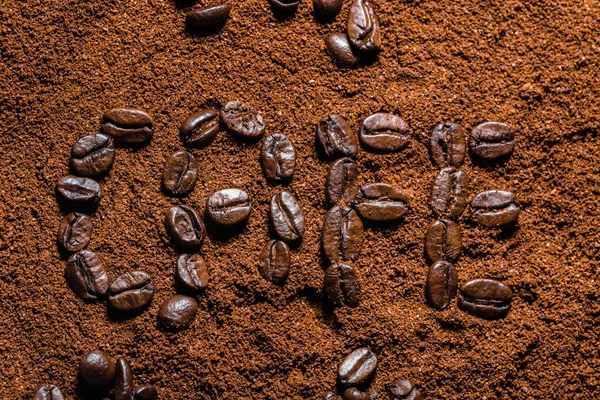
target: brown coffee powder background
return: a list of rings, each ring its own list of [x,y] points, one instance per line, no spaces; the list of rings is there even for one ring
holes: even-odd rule
[[[83,353],[99,347],[112,357],[125,356],[131,360],[136,384],[152,383],[159,388],[161,399],[318,399],[335,385],[338,362],[356,347],[369,346],[381,360],[371,388],[387,398],[384,386],[399,376],[411,379],[428,399],[595,398],[600,384],[599,346],[600,150],[600,3],[596,1],[373,1],[382,26],[384,49],[375,65],[355,70],[338,70],[325,50],[323,35],[344,29],[349,0],[332,24],[317,24],[309,0],[303,0],[294,19],[275,20],[266,0],[234,1],[230,20],[218,35],[193,37],[184,31],[184,5],[167,0],[5,1],[0,8],[0,399],[30,399],[41,384],[55,383],[68,398],[96,398],[80,391],[76,366]],[[200,164],[199,181],[193,193],[181,201],[204,210],[206,198],[216,190],[233,186],[248,191],[255,207],[244,231],[228,237],[211,230],[202,250],[211,272],[209,288],[199,299],[200,311],[191,328],[176,334],[159,331],[155,316],[161,302],[175,293],[174,274],[177,254],[168,241],[162,221],[167,208],[179,202],[160,192],[160,175],[167,156],[182,148],[177,128],[187,115],[204,107],[218,107],[235,98],[261,110],[269,133],[286,133],[295,144],[298,155],[296,174],[286,189],[294,194],[305,212],[307,227],[303,243],[293,252],[291,276],[282,288],[268,283],[258,273],[258,255],[269,234],[267,214],[269,198],[283,188],[267,184],[259,164],[260,143],[243,143],[222,132],[210,147],[193,151]],[[427,145],[431,128],[440,121],[458,122],[468,134],[477,123],[490,120],[508,122],[516,131],[517,143],[512,159],[498,168],[484,168],[467,161],[464,169],[471,179],[470,198],[484,189],[514,190],[523,208],[516,230],[483,229],[469,222],[469,209],[460,223],[465,247],[457,266],[460,282],[489,276],[509,284],[515,293],[512,311],[500,321],[479,320],[453,307],[441,313],[426,306],[423,293],[427,267],[421,249],[425,230],[434,217],[428,206],[429,189],[437,173],[429,160]],[[319,159],[314,146],[314,123],[331,112],[344,115],[356,131],[361,120],[377,111],[398,113],[411,126],[412,142],[403,152],[387,156],[359,151],[360,183],[383,182],[398,186],[411,196],[412,210],[405,222],[392,228],[368,228],[362,254],[354,264],[363,290],[359,308],[332,311],[321,304],[323,276],[319,237],[325,209],[324,181],[329,164]],[[98,132],[103,111],[120,105],[147,110],[155,119],[156,132],[151,144],[138,150],[119,149],[110,175],[101,182],[104,197],[94,219],[94,235],[89,247],[103,258],[111,278],[138,268],[152,275],[158,290],[150,307],[134,319],[113,319],[103,303],[84,304],[68,287],[63,276],[65,263],[56,248],[56,234],[62,215],[54,195],[55,182],[67,173],[71,145],[82,135]]]

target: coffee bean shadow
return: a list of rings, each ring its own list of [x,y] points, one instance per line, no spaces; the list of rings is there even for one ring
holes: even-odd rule
[[[181,10],[192,7],[196,2],[196,0],[174,0],[173,2],[177,8]]]
[[[137,310],[128,311],[118,310],[107,305],[107,315],[112,321],[119,322],[124,321],[135,318],[139,316],[147,310],[148,306],[142,308]]]
[[[479,224],[470,218],[467,218],[465,221],[469,227],[469,228],[474,229],[476,228],[485,230],[495,235],[495,239],[504,241],[513,238],[519,229],[518,220],[511,224],[499,227],[486,227]]]
[[[77,382],[75,387],[76,399],[85,400],[101,400],[107,398],[110,390],[108,389],[98,389],[93,387],[78,377]]]
[[[152,139],[149,139],[145,141],[140,143],[119,143],[115,142],[115,148],[130,150],[131,152],[136,153],[144,149],[150,144],[151,140]]]
[[[93,204],[75,204],[64,199],[57,195],[55,197],[60,208],[64,213],[69,214],[67,213],[77,212],[89,215],[93,214],[98,210],[100,202]]]
[[[497,168],[505,166],[511,158],[512,152],[504,156],[494,160],[481,160],[476,157],[470,150],[469,155],[472,162],[475,166],[488,170]]]
[[[335,14],[336,15],[329,16],[321,15],[313,11],[313,15],[316,22],[323,25],[328,25],[334,22],[339,13]]]
[[[396,229],[401,225],[406,223],[406,217],[401,218],[394,221],[385,222],[377,221],[373,221],[362,219],[363,223],[365,229],[371,229],[383,231],[391,231]]]
[[[193,26],[187,23],[185,28],[187,33],[193,36],[204,37],[215,35],[219,33],[223,28],[226,24],[227,20],[215,26],[202,28]]]
[[[174,286],[176,293],[188,296],[198,300],[199,297],[206,292],[206,289],[200,291],[192,289],[188,287],[181,283],[179,279],[175,276],[174,275],[174,279],[175,283]]]
[[[277,240],[285,242],[287,244],[291,251],[297,250],[301,245],[302,243],[302,238],[299,239],[291,242],[280,239],[275,230],[272,223],[269,220],[269,237],[274,240]]]
[[[241,234],[246,230],[247,224],[247,219],[235,225],[229,226],[223,226],[215,223],[209,218],[207,213],[205,213],[205,217],[204,219],[206,228],[209,235],[212,240],[223,241],[227,241]]]
[[[296,8],[292,11],[288,11],[282,10],[277,9],[272,6],[271,5],[271,10],[276,19],[280,22],[286,21],[292,19],[296,14]]]
[[[378,53],[373,53],[375,54],[360,54],[359,56],[360,60],[359,67],[367,67],[372,65],[378,61]]]

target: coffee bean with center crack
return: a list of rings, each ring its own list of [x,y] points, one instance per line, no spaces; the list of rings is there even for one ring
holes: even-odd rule
[[[431,158],[436,166],[440,168],[453,167],[459,168],[464,162],[466,151],[466,140],[460,126],[454,123],[440,123],[434,127],[431,137],[430,144],[430,150]]]
[[[345,390],[343,396],[343,400],[371,400],[371,396],[370,396],[365,392],[363,392],[354,387],[352,387]]]
[[[218,113],[214,110],[204,109],[193,114],[186,118],[179,129],[181,139],[185,146],[188,147],[197,148],[206,146],[212,142],[220,131],[220,125]]]
[[[495,190],[490,190],[479,194],[475,196],[472,202],[472,219],[477,223],[487,227],[497,227],[515,224],[520,213],[520,207],[516,200],[516,196],[511,192]]]
[[[155,386],[151,385],[142,385],[135,388],[133,392],[133,400],[158,400],[158,391]]]
[[[162,181],[162,189],[168,194],[174,196],[184,196],[190,193],[194,188],[196,184],[198,171],[198,165],[196,160],[191,153],[184,151],[178,151],[168,158],[163,168]]]
[[[355,54],[351,46],[346,33],[334,32],[326,35],[324,40],[326,48],[333,58],[338,66],[342,68],[353,68],[359,65],[360,61],[359,56]]]
[[[115,396],[115,400],[132,400],[133,394],[132,372],[128,361],[123,357],[119,357],[116,362],[115,371],[115,384],[114,388]]]
[[[204,240],[206,233],[206,229],[198,212],[194,208],[187,206],[182,205],[170,208],[166,215],[164,223],[167,232],[175,244],[182,249],[195,250],[200,248]]]
[[[148,142],[154,134],[153,121],[152,117],[147,113],[141,110],[124,108],[116,108],[108,111],[104,114],[102,128],[103,133],[111,136],[117,143],[129,145],[133,145],[142,144]]]
[[[496,122],[485,122],[475,127],[472,132],[469,141],[469,147],[472,155],[477,159],[481,161],[495,161],[507,157],[511,154],[514,147],[514,131],[510,126],[504,123]]]
[[[243,139],[254,139],[263,135],[265,130],[265,124],[260,113],[259,113],[251,107],[239,101],[230,101],[221,109],[220,116],[221,121],[229,132]]]
[[[113,383],[115,376],[115,364],[102,350],[93,350],[83,356],[79,363],[79,374],[82,379],[94,388],[99,389],[107,388]]]
[[[440,260],[446,260],[452,262],[456,262],[460,255],[462,248],[462,237],[460,227],[455,223],[449,220],[436,220],[431,224],[427,230],[425,238],[425,253],[426,257],[431,263]]]
[[[174,295],[163,302],[160,307],[157,315],[159,324],[164,328],[168,330],[180,330],[189,327],[194,321],[198,308],[196,301],[191,297],[180,295]]]
[[[347,204],[351,204],[354,202],[358,189],[358,170],[357,163],[350,158],[340,158],[332,164],[326,179],[326,185],[325,189],[327,202],[331,205],[334,205],[340,201],[343,201]]]
[[[385,153],[389,153],[401,150],[407,146],[410,140],[408,126],[404,120],[398,116],[386,113],[376,113],[366,118],[361,125],[359,132],[359,138],[363,146],[372,152]]]
[[[392,222],[401,219],[409,210],[408,202],[408,197],[399,189],[390,185],[381,183],[374,183],[361,187],[356,197],[355,208],[359,215],[366,220],[378,222]]]
[[[431,265],[427,277],[425,291],[426,299],[430,306],[442,310],[447,308],[456,295],[457,291],[458,279],[455,267],[449,262],[440,260]]]
[[[91,218],[85,214],[77,213],[70,213],[64,217],[59,227],[58,238],[58,244],[64,251],[73,252],[79,251],[86,247],[91,238],[93,228]]]
[[[247,193],[239,189],[225,189],[218,191],[209,197],[206,209],[210,220],[220,225],[229,226],[237,224],[247,219],[251,212],[252,207],[250,199]]]
[[[363,53],[377,53],[381,48],[381,33],[378,19],[374,10],[368,0],[353,0],[352,4],[349,11],[347,23],[347,33],[351,44],[356,51]]]
[[[303,214],[301,209],[293,195],[285,191],[273,196],[270,205],[270,220],[275,232],[280,239],[289,242],[294,242],[301,239],[305,230],[305,223]]]
[[[361,220],[353,209],[343,206],[335,206],[326,215],[322,231],[322,248],[325,256],[329,262],[334,263],[341,261],[347,261],[355,259],[360,252],[364,236],[364,231],[363,224]]]
[[[345,305],[351,307],[355,307],[358,305],[360,298],[360,291],[357,277],[353,268],[345,264],[339,263],[337,264],[333,264],[326,269],[324,283],[324,290],[327,296],[335,306],[341,306]]]
[[[56,187],[56,192],[60,201],[69,206],[74,207],[79,207],[94,206],[101,200],[101,191],[98,182],[90,178],[67,175],[59,180]]]
[[[131,271],[120,276],[108,287],[108,301],[110,306],[115,309],[122,311],[132,311],[137,310],[146,306],[150,303],[154,295],[155,290],[154,283],[148,274],[142,271]]]
[[[455,168],[449,167],[441,170],[438,175],[432,187],[431,200],[431,205],[434,212],[441,218],[456,219],[460,217],[466,207],[468,178],[464,172]]]
[[[395,379],[389,386],[389,390],[391,394],[391,400],[422,400],[422,396],[418,389],[407,379]]]
[[[114,161],[115,153],[113,140],[109,136],[101,134],[94,134],[85,136],[79,139],[73,146],[71,150],[71,168],[74,173],[80,176],[89,177],[93,177],[105,175],[111,170]]]
[[[496,319],[505,317],[509,311],[513,294],[510,288],[506,285],[498,281],[491,279],[475,279],[464,284],[460,289],[458,300],[459,308],[475,316],[487,319]]]
[[[266,178],[275,182],[287,181],[292,178],[294,171],[296,160],[296,155],[294,147],[291,141],[286,135],[280,134],[271,134],[264,142],[261,153],[261,161]]]
[[[198,30],[211,30],[224,24],[229,17],[231,9],[230,4],[222,4],[217,6],[197,7],[192,8],[186,15],[186,25],[190,28]]]
[[[64,397],[61,392],[56,386],[52,385],[44,385],[37,390],[32,400],[64,400]]]
[[[285,281],[289,275],[290,265],[290,250],[287,244],[282,241],[270,240],[272,241],[267,242],[262,251],[260,257],[259,269],[261,274],[265,279],[274,283],[281,283]]]
[[[371,350],[366,347],[363,347],[355,350],[344,359],[339,366],[338,371],[338,381],[344,386],[357,386],[365,383],[374,375],[377,365],[377,357]]]
[[[328,158],[333,159],[344,157],[352,157],[356,156],[358,149],[358,145],[356,137],[343,117],[333,114],[323,119],[317,123],[316,130],[316,139],[323,152]]]
[[[340,11],[343,4],[343,0],[313,0],[313,8],[316,15],[323,20],[330,20],[334,18]]]
[[[176,275],[181,284],[186,288],[194,292],[202,292],[208,285],[209,275],[207,266],[201,255],[197,254],[182,254],[178,257]]]
[[[94,252],[87,250],[83,250],[72,255],[67,261],[65,272],[65,278],[77,295],[86,300],[96,300],[105,296],[109,287],[107,273],[101,260]]]

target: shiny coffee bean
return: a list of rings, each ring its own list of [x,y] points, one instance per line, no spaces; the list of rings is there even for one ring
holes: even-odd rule
[[[265,128],[265,124],[260,113],[243,103],[238,101],[230,101],[221,109],[220,114],[221,121],[229,132],[241,138],[248,139],[252,139],[257,138],[264,134]]]
[[[183,205],[170,208],[166,215],[164,223],[167,233],[171,238],[175,245],[183,249],[194,250],[199,249],[203,243],[206,235],[206,229],[199,214],[194,208]]]
[[[84,214],[78,213],[70,213],[64,217],[59,227],[58,236],[58,243],[61,249],[68,252],[74,252],[79,251],[86,247],[90,240],[92,235],[93,227],[92,222],[90,217]]]
[[[426,281],[425,292],[427,302],[432,307],[442,310],[447,308],[456,295],[457,291],[458,279],[456,270],[453,264],[449,262],[440,260],[430,266]]]
[[[341,261],[349,261],[355,259],[360,252],[364,236],[364,231],[363,224],[357,213],[353,209],[343,206],[334,206],[326,215],[322,231],[322,248],[325,256],[329,262],[334,263]]]
[[[359,138],[363,146],[369,150],[380,153],[389,153],[401,150],[407,146],[410,140],[408,126],[405,121],[396,115],[384,113],[376,113],[366,118],[361,125],[359,132]]]
[[[313,0],[313,8],[316,15],[320,18],[324,20],[330,20],[334,18],[340,11],[343,4],[343,0]]]
[[[231,7],[227,4],[220,4],[222,5],[203,7],[193,7],[186,15],[186,25],[192,29],[201,30],[209,30],[220,26],[226,22],[230,15]]]
[[[268,0],[271,7],[276,14],[285,15],[290,15],[295,13],[299,5],[299,0]]]
[[[409,380],[405,379],[395,379],[388,387],[391,394],[391,400],[422,400],[422,396],[419,391]]]
[[[344,386],[358,386],[367,382],[374,375],[377,365],[377,357],[371,350],[366,347],[362,347],[353,351],[340,363],[338,370],[338,381]]]
[[[70,162],[72,171],[78,176],[93,177],[105,175],[111,170],[114,161],[115,153],[113,140],[108,136],[102,134],[86,135],[79,139],[73,146],[71,150],[71,160]]]
[[[247,193],[239,189],[223,189],[212,194],[207,201],[207,213],[211,221],[221,225],[228,226],[234,225],[246,220],[250,215],[252,207],[250,199]]]
[[[194,188],[196,184],[198,171],[198,165],[196,160],[191,153],[184,151],[178,151],[168,158],[164,166],[162,176],[162,189],[168,194],[174,196],[184,196],[190,193]]]
[[[289,193],[284,191],[273,196],[270,205],[270,220],[276,234],[282,241],[293,242],[300,240],[304,233],[305,229],[305,222],[303,214],[295,198]]]
[[[107,274],[101,259],[93,252],[86,250],[82,250],[72,255],[67,261],[65,272],[65,278],[77,295],[86,300],[96,300],[105,296],[109,287]]]
[[[294,172],[296,160],[296,154],[293,144],[287,136],[282,134],[273,134],[266,138],[262,148],[261,156],[261,160],[264,172],[267,179],[277,182],[290,180]]]
[[[360,298],[360,290],[357,277],[353,268],[347,264],[337,263],[328,267],[325,273],[324,286],[325,293],[334,306],[344,306],[355,307],[358,305]]]
[[[181,140],[186,147],[197,148],[206,146],[212,142],[220,131],[220,124],[217,110],[204,109],[193,114],[186,118],[179,129]]]
[[[343,396],[343,400],[371,400],[371,396],[370,396],[366,393],[361,391],[354,387],[352,387],[345,390]]]
[[[497,227],[515,224],[520,213],[520,207],[516,200],[516,196],[511,192],[495,190],[490,190],[479,194],[475,196],[472,202],[472,219],[477,223],[487,227]]]
[[[344,157],[353,157],[357,154],[358,148],[357,140],[345,119],[338,115],[333,114],[319,121],[316,127],[316,138],[323,152],[328,158],[333,159]]]
[[[261,274],[265,279],[274,283],[281,283],[285,281],[289,275],[290,265],[290,250],[287,244],[282,241],[271,240],[264,246],[260,256],[259,270]]]
[[[472,155],[477,159],[481,161],[494,161],[509,156],[514,148],[514,131],[510,126],[504,123],[494,122],[486,122],[479,125],[474,128],[469,139],[469,147]]]
[[[346,33],[334,32],[326,35],[324,40],[326,48],[333,58],[338,66],[342,68],[353,68],[359,65],[360,61],[359,56],[355,54],[351,46]]]
[[[468,178],[464,172],[455,168],[449,167],[441,170],[436,179],[433,186],[431,196],[431,206],[436,215],[441,218],[456,219],[460,217],[466,207]]]
[[[350,158],[340,158],[332,164],[326,179],[326,185],[325,189],[327,202],[331,205],[336,205],[339,201],[343,201],[347,204],[351,204],[354,202],[358,189],[358,170],[357,163]]]
[[[132,271],[122,275],[112,282],[108,289],[108,303],[112,308],[123,311],[130,311],[137,310],[146,306],[150,303],[154,295],[155,289],[154,283],[148,274],[142,271]]]
[[[425,238],[425,255],[429,262],[434,262],[440,260],[444,260],[452,262],[456,262],[460,255],[462,248],[462,237],[460,227],[456,223],[449,220],[436,220],[428,227]]]
[[[381,183],[374,183],[361,187],[356,197],[356,201],[355,208],[359,215],[366,220],[378,222],[389,222],[396,221],[403,217],[409,210],[408,197],[399,189],[390,185]]]
[[[327,392],[323,398],[323,400],[338,400],[339,398],[336,393],[332,392]]]
[[[123,357],[119,357],[116,362],[115,367],[115,387],[114,385],[115,400],[132,400],[133,394],[132,371],[129,362]]]
[[[111,136],[117,143],[126,144],[141,144],[149,141],[153,135],[154,131],[153,126],[153,119],[149,114],[143,111],[135,109],[120,108],[116,108],[108,111],[104,114],[102,128],[103,133]]]
[[[102,350],[94,350],[84,355],[79,362],[79,375],[88,384],[97,389],[102,389],[107,388],[112,385],[115,377],[115,364]]]
[[[191,297],[180,295],[174,295],[163,302],[160,306],[157,317],[160,325],[167,330],[180,330],[189,327],[194,321],[198,308],[197,302]]]
[[[83,206],[94,206],[101,200],[101,192],[100,185],[94,180],[90,178],[67,175],[59,180],[56,187],[56,192],[59,198],[59,200],[70,206],[78,207]]]
[[[158,400],[158,391],[155,386],[151,385],[142,385],[135,388],[133,392],[133,400]]]
[[[433,128],[430,143],[430,153],[434,164],[439,168],[454,167],[458,168],[463,164],[466,152],[466,140],[459,124],[452,123],[440,123]]]
[[[347,25],[347,33],[351,44],[355,50],[364,53],[373,53],[378,52],[381,48],[381,33],[378,19],[373,8],[370,4],[368,0],[353,0],[352,4],[349,11]]]
[[[61,392],[56,386],[52,385],[44,385],[37,390],[32,400],[64,400],[64,397]]]
[[[490,279],[475,279],[464,284],[460,289],[458,300],[458,306],[463,310],[475,316],[487,319],[496,319],[505,317],[509,311],[513,294],[510,288],[506,285],[498,281]]]
[[[197,254],[181,254],[178,259],[177,263],[176,276],[181,284],[190,291],[199,292],[203,291],[208,285],[209,275],[207,266],[201,255]]]

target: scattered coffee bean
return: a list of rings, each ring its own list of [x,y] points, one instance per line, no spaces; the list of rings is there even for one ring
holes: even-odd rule
[[[466,151],[466,140],[459,124],[451,123],[440,123],[434,127],[430,142],[430,151],[431,157],[435,165],[440,168],[453,167],[459,168],[464,162]]]
[[[305,227],[305,222],[303,214],[295,198],[289,193],[284,191],[273,196],[270,205],[270,220],[275,232],[280,239],[288,242],[292,242],[300,240],[304,233]]]
[[[231,8],[228,4],[220,4],[222,5],[203,7],[194,7],[186,14],[186,25],[192,29],[201,30],[211,30],[220,26],[225,23],[229,16]]]
[[[513,150],[514,144],[514,132],[510,126],[504,123],[494,122],[485,122],[475,127],[472,132],[469,141],[469,147],[471,152],[474,157],[482,161],[494,161],[509,156]]]
[[[409,210],[408,201],[408,197],[399,189],[387,184],[379,183],[374,183],[361,187],[356,197],[356,201],[355,208],[359,215],[366,220],[378,222],[389,222],[396,221],[403,217]]]
[[[316,128],[316,138],[321,148],[326,156],[331,159],[335,159],[343,157],[353,157],[357,154],[358,148],[357,140],[345,119],[338,115],[333,114],[319,121]]]
[[[332,392],[327,392],[323,398],[323,400],[338,400],[339,398],[336,393]]]
[[[267,242],[262,251],[260,257],[259,269],[261,274],[265,279],[274,283],[282,283],[287,279],[290,268],[290,251],[288,246],[285,242],[272,240]]]
[[[281,15],[290,15],[295,13],[299,5],[299,0],[268,0],[268,1],[272,8],[275,13]]]
[[[344,359],[339,366],[338,371],[338,381],[344,386],[358,386],[368,381],[374,375],[377,365],[377,357],[371,350],[366,347],[363,347],[355,350]]]
[[[430,266],[426,282],[425,291],[426,299],[430,306],[442,310],[447,308],[456,295],[457,291],[458,279],[455,267],[449,262],[440,260]]]
[[[357,277],[353,268],[347,264],[337,263],[328,267],[325,273],[324,288],[326,295],[335,306],[341,306],[345,305],[351,307],[355,307],[358,305],[360,298],[360,290]],[[347,382],[352,384],[355,382]]]
[[[419,391],[409,380],[405,379],[396,379],[389,385],[389,389],[391,394],[391,400],[422,400],[422,396]]]
[[[313,0],[313,8],[316,15],[320,18],[324,20],[330,20],[337,16],[340,11],[343,4],[343,0]]]
[[[249,216],[252,208],[250,199],[247,193],[239,189],[223,189],[212,194],[207,201],[207,205],[206,209],[209,217],[212,221],[218,224],[228,226],[234,225],[246,220]]]
[[[80,176],[91,177],[106,175],[110,170],[113,164],[115,156],[114,143],[110,137],[103,134],[86,135],[79,139],[73,146],[71,152],[71,168],[74,173]]]
[[[325,36],[325,45],[328,51],[334,59],[338,66],[342,68],[353,68],[359,65],[360,61],[359,56],[355,55],[349,41],[346,33],[334,32]]]
[[[135,388],[133,394],[133,400],[158,400],[158,391],[155,386],[151,385],[142,385]]]
[[[157,315],[159,324],[166,329],[171,330],[180,330],[189,327],[194,321],[198,308],[196,301],[191,297],[180,295],[174,295],[163,302],[160,307]]]
[[[252,108],[239,101],[230,101],[221,109],[220,116],[222,122],[228,131],[233,134],[245,139],[252,139],[257,138],[264,134],[265,128],[265,124],[261,115]]]
[[[343,396],[343,400],[371,400],[371,396],[370,396],[366,393],[361,391],[354,387],[352,387],[345,390]]]
[[[90,217],[84,214],[78,213],[70,213],[64,217],[59,227],[58,236],[58,243],[61,248],[66,251],[71,252],[79,251],[86,247],[91,238],[93,227],[92,222]]]
[[[376,113],[366,118],[361,125],[359,132],[359,138],[363,146],[374,152],[385,153],[391,153],[402,149],[406,147],[410,140],[408,126],[405,121],[396,115],[384,113]]]
[[[176,275],[181,284],[191,291],[196,292],[202,292],[208,285],[209,276],[208,269],[204,260],[200,254],[182,254],[178,257]]]
[[[96,254],[91,251],[86,250],[82,250],[72,255],[67,261],[65,272],[65,278],[77,295],[86,300],[96,300],[105,296],[109,287],[107,273],[101,260]]]
[[[188,194],[194,189],[197,179],[198,169],[198,165],[196,160],[191,153],[184,151],[178,151],[168,158],[163,169],[162,180],[162,186],[164,191],[168,194],[174,196],[184,196]]]
[[[353,209],[343,206],[335,206],[326,215],[322,231],[322,248],[325,256],[329,262],[334,263],[341,261],[347,261],[355,259],[360,252],[362,245],[364,234],[363,224],[357,213]]]
[[[467,196],[466,192],[468,183],[467,175],[461,170],[450,167],[441,170],[438,175],[432,189],[431,200],[432,210],[441,218],[457,219],[463,212],[466,206]]]
[[[332,164],[326,180],[326,187],[325,189],[327,202],[331,205],[334,205],[340,201],[343,201],[347,204],[351,204],[354,202],[358,189],[358,170],[357,163],[350,158],[340,158]]]
[[[286,181],[292,178],[294,172],[296,157],[294,146],[288,137],[282,134],[273,134],[266,138],[262,148],[261,159],[264,172],[267,178],[273,181]]]
[[[358,51],[364,53],[371,53],[378,52],[381,48],[381,34],[378,19],[373,8],[370,4],[368,0],[354,0],[349,11],[347,25],[347,32],[351,45]]]
[[[487,319],[496,319],[505,317],[510,309],[510,305],[513,295],[511,289],[506,285],[498,281],[490,279],[476,279],[466,283],[461,287],[458,298],[458,304],[461,309],[475,316]]]
[[[52,385],[44,385],[38,389],[33,398],[33,400],[64,400],[64,397],[61,392],[56,386]]]
[[[208,109],[204,109],[193,114],[186,118],[179,129],[181,139],[184,145],[187,147],[197,148],[206,146],[212,142],[220,131],[220,124],[217,111]]]
[[[472,219],[477,223],[489,227],[499,227],[513,224],[517,221],[520,211],[520,207],[516,200],[514,193],[505,191],[493,190],[480,193],[473,198],[472,205]]]
[[[452,221],[448,220],[435,220],[429,227],[426,233],[425,240],[425,254],[427,259],[432,263],[439,260],[444,260],[452,262],[456,262],[460,255],[462,248],[462,237],[459,225]]]
[[[96,389],[103,389],[111,386],[115,378],[115,364],[102,350],[94,350],[84,355],[79,362],[79,375],[83,380]]]
[[[206,233],[205,227],[199,214],[194,208],[183,205],[170,208],[166,215],[164,223],[168,234],[176,245],[183,249],[195,250],[200,248],[204,240]]]
[[[108,111],[104,114],[102,128],[103,133],[112,136],[117,143],[126,144],[141,144],[149,141],[153,135],[153,119],[149,114],[141,110],[122,108],[116,108]]]
[[[115,371],[115,385],[114,389],[115,395],[115,400],[132,400],[133,392],[132,373],[131,368],[128,361],[124,357],[119,357],[116,362]]]
[[[67,205],[76,207],[83,206],[94,206],[101,200],[101,192],[100,185],[94,180],[90,178],[67,175],[60,179],[57,184],[56,189],[59,200],[63,201]]]
[[[137,310],[149,304],[153,297],[155,289],[153,281],[148,274],[142,271],[132,271],[122,275],[112,282],[108,289],[108,302],[112,308],[123,311],[130,311]]]

